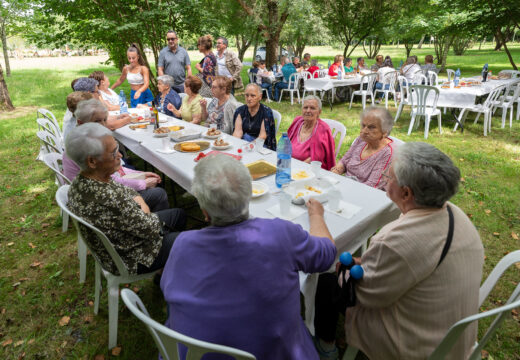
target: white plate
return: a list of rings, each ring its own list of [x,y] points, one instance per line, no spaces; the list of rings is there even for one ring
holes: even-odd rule
[[[213,144],[212,143],[212,148],[216,150],[224,150],[228,149],[232,147],[232,145],[230,144],[223,146],[217,146]]]
[[[265,183],[257,181],[252,181],[252,189],[254,190],[261,191],[261,193],[255,194],[253,191],[252,197],[255,198],[262,196],[269,192],[269,187]]]
[[[293,181],[283,190],[288,194],[294,199],[302,197],[306,203],[309,198],[313,197],[320,201],[326,199],[328,193],[332,186],[327,180],[305,179],[307,181]]]
[[[309,169],[305,169],[298,168],[294,169],[291,169],[291,179],[294,181],[299,182],[297,181],[308,180],[313,179],[315,176],[313,172]],[[297,175],[305,175],[303,174],[307,175],[304,177],[300,177]],[[299,178],[294,178],[297,177]]]
[[[216,135],[207,135],[207,133],[204,133],[203,136],[204,138],[211,139],[216,139],[222,136],[222,131],[220,134]]]
[[[158,138],[163,137],[168,137],[170,133],[170,132],[166,133],[153,133],[153,136]]]

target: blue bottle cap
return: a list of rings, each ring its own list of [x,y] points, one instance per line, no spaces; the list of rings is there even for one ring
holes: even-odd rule
[[[355,265],[351,268],[350,273],[353,279],[358,280],[362,278],[364,274],[363,268],[359,265]]]
[[[340,255],[339,259],[342,264],[347,266],[351,264],[353,260],[352,255],[348,252],[344,252]]]

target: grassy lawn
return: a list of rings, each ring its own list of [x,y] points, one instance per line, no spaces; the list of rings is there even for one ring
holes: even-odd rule
[[[59,72],[41,69],[15,71],[7,81],[12,100],[17,109],[14,113],[0,113],[0,154],[3,160],[0,164],[0,266],[3,270],[0,280],[0,359],[90,359],[98,355],[113,357],[107,350],[108,330],[108,310],[106,293],[102,293],[99,316],[93,315],[94,285],[94,261],[89,256],[86,283],[80,286],[75,230],[61,233],[61,220],[54,198],[56,187],[53,174],[42,163],[35,161],[39,148],[35,118],[37,108],[43,107],[52,111],[61,122],[66,109],[65,99],[70,90],[71,79],[102,69],[114,82],[120,73],[115,67],[99,66]],[[484,272],[486,276],[506,253],[520,248],[520,123],[515,121],[512,128],[500,129],[500,113],[493,118],[492,131],[487,137],[483,137],[482,120],[474,125],[469,116],[465,132],[452,132],[453,124],[449,113],[443,116],[443,134],[439,134],[434,120],[427,141],[449,155],[461,170],[462,176],[459,192],[452,200],[468,214],[478,229],[484,245],[486,258]],[[120,306],[118,338],[121,348],[120,359],[156,359],[157,350],[150,336],[141,324],[124,306]],[[460,68],[463,76],[478,74],[484,62],[488,62],[494,73],[511,67],[504,53],[496,53],[486,46],[481,50],[469,50],[463,57],[449,56],[448,68]],[[494,359],[520,359],[520,318],[517,314],[507,321],[485,348]],[[359,114],[362,106],[357,102],[349,111],[348,104],[335,104],[332,110],[324,106],[322,117],[339,120],[347,126],[347,136],[340,153],[344,153],[359,133]],[[149,280],[131,285],[140,295],[154,318],[161,322],[166,319],[166,309],[160,289]],[[496,307],[504,302],[520,280],[520,265],[509,270],[484,305],[485,309]],[[422,127],[408,136],[409,112],[406,108],[391,134],[405,141],[424,141]],[[285,99],[280,103],[267,104],[283,114],[282,131],[286,130],[294,117],[300,114],[299,104],[292,105]],[[391,55],[396,66],[405,55],[404,48],[384,47],[380,53]],[[343,52],[325,48],[319,61],[326,64],[333,54]],[[422,60],[426,54],[433,53],[433,47],[412,51]],[[520,58],[520,46],[511,46],[515,60]],[[365,55],[358,48],[352,57]],[[490,322],[481,322],[480,330]],[[389,110],[395,114],[393,103]],[[238,99],[243,102],[243,96],[238,94]]]

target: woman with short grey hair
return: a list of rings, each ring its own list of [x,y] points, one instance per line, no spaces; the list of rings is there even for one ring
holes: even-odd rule
[[[76,127],[70,133],[65,140],[66,152],[67,156],[77,164],[82,171],[88,169],[87,159],[90,157],[97,158],[102,155],[104,151],[103,138],[107,136],[112,136],[112,132],[104,126],[99,126],[95,123],[88,123],[81,126]]]
[[[311,198],[308,204],[310,229],[309,233],[294,223],[277,218],[272,219],[248,218],[249,204],[252,193],[251,177],[246,167],[239,161],[221,153],[201,159],[196,166],[194,180],[191,189],[211,226],[201,229],[182,233],[175,242],[162,276],[161,287],[167,303],[170,316],[165,325],[184,334],[207,341],[221,343],[250,352],[260,359],[318,359],[317,354],[308,331],[300,315],[299,270],[309,273],[327,270],[334,260],[336,250],[323,218],[323,209],[320,203]],[[205,318],[211,326],[204,327],[198,326]]]
[[[168,105],[171,104],[177,110],[179,110],[182,104],[182,100],[175,90],[173,88],[174,84],[174,80],[172,76],[168,75],[164,75],[157,77],[157,86],[159,93],[156,97],[154,101],[156,107],[158,111],[172,117],[176,117],[172,110],[168,109]]]
[[[405,143],[398,148],[388,172],[387,195],[401,211],[401,216],[396,220],[384,226],[371,240],[367,251],[356,262],[364,268],[363,280],[356,283],[356,306],[347,308],[345,319],[345,329],[348,344],[361,350],[371,359],[427,359],[454,323],[478,312],[479,291],[484,260],[483,248],[478,232],[464,211],[448,201],[456,193],[460,175],[459,170],[446,155],[428,143]],[[478,327],[475,322],[468,326],[448,355],[449,359],[466,359],[475,343]]]
[[[106,122],[108,117],[108,111],[106,107],[98,100],[94,99],[90,99],[79,102],[74,113],[74,115],[77,120],[78,125],[87,123],[92,122],[100,123],[101,125],[106,126]]]
[[[350,177],[369,186],[384,190],[386,185],[386,180],[383,176],[383,172],[387,169],[391,161],[394,149],[394,141],[388,137],[393,127],[393,119],[387,109],[380,107],[369,107],[362,112],[360,116],[360,136],[355,139],[350,148],[337,165],[330,170],[338,174],[345,174]]]

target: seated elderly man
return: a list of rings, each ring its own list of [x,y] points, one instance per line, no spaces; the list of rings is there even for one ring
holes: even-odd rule
[[[460,175],[459,170],[446,155],[431,145],[424,143],[406,143],[399,147],[387,174],[388,179],[387,194],[403,213],[400,218],[388,224],[373,236],[368,249],[358,261],[364,269],[364,276],[356,285],[357,305],[346,310],[346,330],[347,342],[363,351],[371,359],[426,359],[455,322],[478,312],[479,289],[484,257],[482,244],[477,230],[463,211],[448,201],[457,192]],[[449,359],[466,359],[476,339],[477,327],[476,321],[467,328],[450,353]]]
[[[169,208],[168,196],[164,189],[156,186],[161,182],[160,176],[151,172],[140,172],[126,167],[120,166],[117,171],[112,173],[111,177],[114,181],[138,191],[141,196],[153,212],[163,210]],[[97,123],[106,127],[106,121],[108,113],[104,105],[94,99],[79,102],[75,114],[79,126],[89,123]],[[69,180],[74,180],[80,172],[81,166],[75,162],[64,153],[62,161],[64,174]]]
[[[308,203],[310,229],[309,233],[294,223],[276,218],[272,219],[249,218],[249,204],[252,193],[251,176],[246,167],[231,157],[221,154],[207,156],[196,165],[192,191],[211,226],[200,230],[184,232],[176,240],[162,276],[161,288],[168,304],[169,316],[165,326],[197,339],[234,347],[254,354],[257,359],[285,360],[290,359],[319,359],[309,334],[300,315],[299,270],[309,273],[325,271],[331,266],[336,255],[336,249],[323,217],[323,206],[312,198]]]
[[[186,219],[183,209],[169,209],[152,213],[142,197],[134,190],[111,180],[112,173],[119,171],[121,157],[117,143],[107,128],[97,123],[89,123],[77,127],[70,132],[65,142],[67,156],[79,165],[81,172],[70,185],[68,206],[71,211],[102,231],[107,236],[130,273],[137,274],[150,272],[163,268],[178,232],[184,229]],[[98,256],[104,269],[117,275],[117,269],[110,256],[95,234],[87,228],[80,226],[81,232],[89,246]]]

